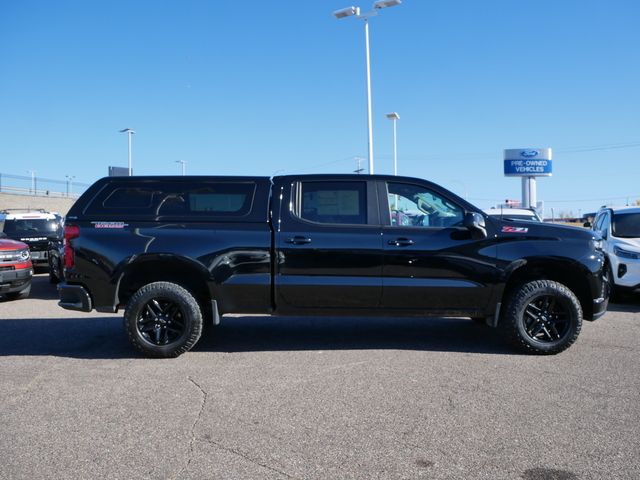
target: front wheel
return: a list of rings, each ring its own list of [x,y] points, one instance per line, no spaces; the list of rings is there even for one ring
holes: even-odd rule
[[[130,340],[135,347],[149,357],[163,358],[176,357],[189,350],[195,345],[201,336],[203,323],[201,310],[197,302],[191,293],[179,285],[169,282],[154,282],[141,287],[131,298],[127,305],[124,316],[124,325]]]
[[[527,353],[540,354],[555,354],[565,350],[574,343],[580,332],[582,324],[582,311],[580,303],[573,292],[563,284],[548,280],[537,280],[523,284],[513,292],[507,301],[501,321],[501,326],[507,337],[517,348]]]

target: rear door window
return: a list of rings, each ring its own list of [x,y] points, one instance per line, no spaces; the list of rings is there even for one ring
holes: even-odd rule
[[[298,204],[296,213],[300,218],[314,223],[327,224],[367,225],[367,184],[363,181],[310,181],[299,183]]]

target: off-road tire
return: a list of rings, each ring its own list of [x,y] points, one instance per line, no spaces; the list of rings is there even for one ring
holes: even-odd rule
[[[203,325],[203,320],[200,306],[191,293],[179,285],[169,282],[154,282],[141,287],[129,300],[124,315],[124,327],[133,346],[147,356],[157,358],[167,358],[176,357],[190,350],[197,342],[201,336]]]
[[[549,280],[535,280],[516,287],[511,293],[506,302],[500,322],[500,326],[509,342],[521,351],[531,354],[556,354],[565,350],[575,342],[579,335],[581,329],[583,317],[580,303],[573,292],[563,284]]]

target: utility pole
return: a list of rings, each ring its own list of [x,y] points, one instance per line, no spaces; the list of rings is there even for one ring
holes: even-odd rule
[[[361,165],[361,163],[364,159],[364,158],[356,156],[354,158],[356,162],[356,166],[357,166],[356,170],[354,170],[354,173],[359,174],[361,174],[364,170]]]

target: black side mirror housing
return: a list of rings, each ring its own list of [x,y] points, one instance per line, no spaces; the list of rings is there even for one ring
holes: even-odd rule
[[[590,228],[588,229],[592,228],[592,226],[591,222],[587,221],[588,222],[584,222],[583,227],[586,228]]]
[[[472,233],[472,238],[477,239],[482,239],[487,238],[487,234],[485,221],[484,217],[480,214],[476,212],[466,212],[463,223],[464,227],[468,229]]]

